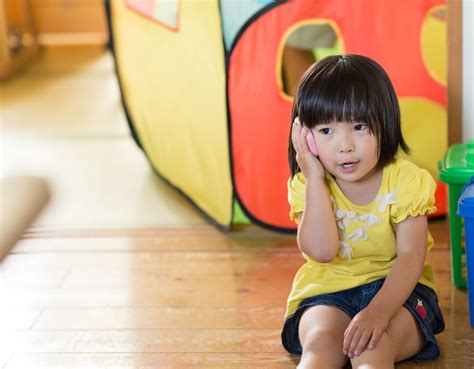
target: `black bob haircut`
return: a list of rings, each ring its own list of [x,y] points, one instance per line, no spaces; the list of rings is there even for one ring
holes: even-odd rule
[[[298,116],[302,125],[311,129],[320,124],[326,124],[332,122],[359,122],[367,124],[370,132],[376,136],[378,144],[378,167],[383,167],[394,160],[399,147],[405,152],[409,153],[409,148],[404,139],[401,131],[400,110],[396,94],[388,75],[380,65],[371,59],[361,55],[350,54],[342,55],[328,56],[313,64],[300,79],[293,104],[291,119],[291,128],[293,120]],[[292,143],[290,130],[288,157],[292,177],[300,170],[296,160],[296,153]]]

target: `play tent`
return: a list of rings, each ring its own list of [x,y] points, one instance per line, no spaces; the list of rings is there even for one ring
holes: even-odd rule
[[[445,6],[443,0],[410,1],[336,0],[261,1],[255,0],[110,0],[107,6],[115,61],[124,105],[133,135],[157,173],[180,191],[220,229],[229,230],[235,222],[248,220],[271,229],[292,232],[296,226],[289,221],[286,184],[289,176],[287,153],[292,97],[284,92],[282,86],[282,55],[287,39],[300,27],[321,24],[331,28],[336,36],[339,52],[364,54],[376,60],[385,68],[392,80],[400,100],[403,130],[413,153],[412,160],[429,170],[437,179],[436,162],[447,148],[446,105]],[[445,207],[445,189],[440,186],[437,192],[438,206],[443,213]]]

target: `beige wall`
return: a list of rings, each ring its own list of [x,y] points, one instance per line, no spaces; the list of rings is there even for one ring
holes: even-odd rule
[[[463,68],[463,106],[462,110],[463,120],[463,141],[474,140],[474,41],[474,1],[470,0],[463,0],[462,7],[463,17],[462,21],[463,25],[462,44],[463,62],[462,60]]]

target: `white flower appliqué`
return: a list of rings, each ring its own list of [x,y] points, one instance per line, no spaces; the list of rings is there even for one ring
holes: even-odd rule
[[[363,240],[367,240],[368,238],[367,233],[366,233],[364,228],[360,227],[354,231],[348,234],[347,233],[346,239],[349,240],[356,241]]]
[[[347,243],[342,241],[339,242],[340,246],[340,247],[338,251],[338,256],[341,258],[347,259],[351,259],[352,258],[353,250],[351,246]]]
[[[336,218],[338,219],[339,227],[343,229],[347,227],[351,224],[352,221],[356,219],[357,214],[355,211],[351,211],[339,210],[340,209],[336,210]],[[339,224],[339,223],[343,223],[341,224]]]
[[[393,191],[395,192],[390,192],[384,195],[379,195],[378,194],[377,199],[380,203],[378,209],[378,211],[382,213],[385,212],[387,206],[396,203],[396,193],[399,191]]]
[[[381,223],[381,219],[375,215],[368,213],[369,214],[364,214],[360,216],[359,215],[359,219],[365,222],[364,229],[367,230],[373,226],[374,225]]]
[[[367,230],[368,230],[375,225],[381,223],[381,219],[377,216],[373,214],[365,214],[358,216],[358,214],[354,211],[343,210],[337,209],[335,213],[340,239],[345,240],[339,242],[338,256],[342,258],[349,259],[353,257],[353,248],[348,242],[343,241],[350,241],[352,243],[365,240],[368,240]],[[359,222],[361,223],[358,228],[346,234],[347,227],[348,227],[354,222]],[[357,223],[355,223],[356,227]]]

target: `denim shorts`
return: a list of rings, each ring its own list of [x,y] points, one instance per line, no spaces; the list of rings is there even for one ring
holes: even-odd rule
[[[372,299],[382,286],[385,279],[380,279],[375,281],[361,286],[338,292],[319,295],[308,298],[302,301],[295,313],[285,321],[281,336],[283,346],[290,354],[302,355],[302,349],[299,337],[299,322],[303,313],[307,308],[318,305],[326,305],[333,306],[345,312],[351,319],[369,304]],[[403,304],[415,318],[425,339],[425,347],[418,353],[407,360],[422,361],[431,360],[437,358],[440,353],[439,346],[434,335],[444,330],[444,320],[438,304],[438,300],[434,291],[428,287],[418,283],[414,290],[405,303]]]

